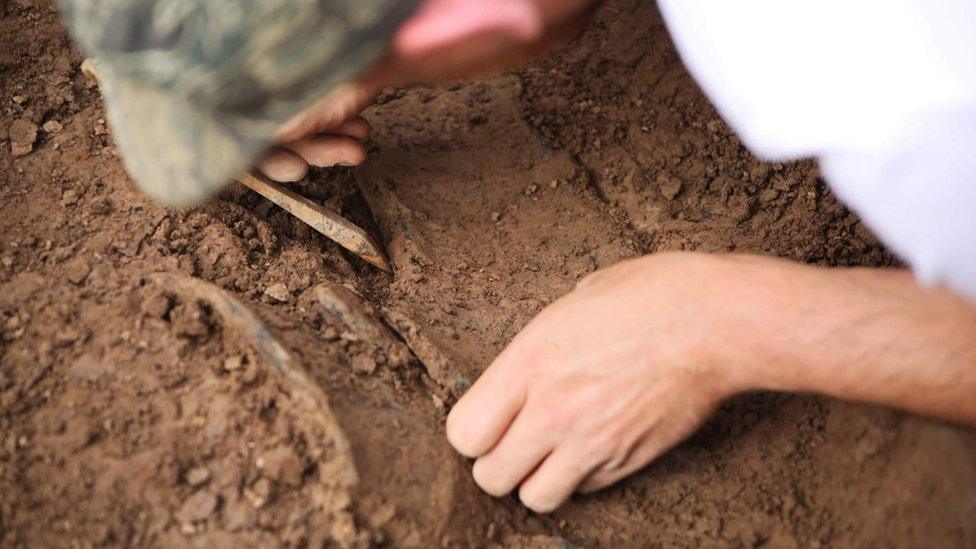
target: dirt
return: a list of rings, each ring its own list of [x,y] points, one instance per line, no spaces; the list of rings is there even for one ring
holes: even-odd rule
[[[469,476],[470,463],[453,453],[443,436],[447,409],[522,325],[586,274],[625,258],[672,249],[755,252],[826,265],[896,265],[861,222],[834,199],[811,163],[764,164],[747,154],[685,73],[651,1],[611,0],[580,39],[549,58],[494,78],[388,93],[366,114],[376,127],[371,158],[362,169],[318,171],[300,191],[368,227],[387,249],[397,272],[391,277],[361,262],[247,189],[233,188],[208,205],[189,211],[165,211],[138,193],[121,167],[95,86],[84,75],[50,1],[9,0],[0,11],[0,546],[187,545],[485,546],[552,547],[607,545],[750,546],[973,546],[976,542],[976,436],[972,431],[887,410],[807,396],[756,394],[732,400],[700,433],[618,487],[575,499],[552,516],[532,516],[513,498],[493,499],[479,492]]]

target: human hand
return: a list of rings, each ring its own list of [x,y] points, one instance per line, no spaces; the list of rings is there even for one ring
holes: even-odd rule
[[[278,136],[279,144],[270,150],[258,165],[258,169],[271,179],[283,182],[294,182],[303,179],[311,166],[324,167],[358,165],[366,159],[366,149],[362,142],[370,133],[370,124],[359,115],[385,87],[404,86],[477,74],[494,67],[509,65],[538,53],[550,45],[571,36],[581,25],[595,0],[429,0],[419,8],[416,15],[404,24],[393,39],[390,54],[374,68],[358,79],[335,90],[317,104],[285,124]]]
[[[367,153],[363,140],[367,138],[372,127],[360,114],[375,98],[382,86],[379,82],[373,79],[362,79],[341,86],[329,94],[318,103],[292,119],[279,130],[277,137],[279,144],[266,153],[257,166],[259,170],[271,179],[281,182],[295,182],[303,179],[311,166],[323,167],[360,165],[365,159]]]
[[[742,333],[758,321],[767,322],[771,301],[753,289],[776,286],[776,271],[792,266],[785,262],[755,258],[719,257],[700,254],[657,254],[617,265],[582,280],[577,289],[545,309],[512,342],[452,410],[447,421],[447,438],[461,454],[476,459],[472,472],[477,483],[488,493],[501,497],[518,486],[520,499],[537,513],[553,511],[577,489],[585,492],[604,488],[639,469],[694,432],[728,396],[752,388],[744,374],[750,352],[741,343],[751,339]]]

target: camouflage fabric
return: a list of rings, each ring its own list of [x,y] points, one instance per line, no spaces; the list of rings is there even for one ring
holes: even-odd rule
[[[60,0],[62,11],[80,45],[97,61],[113,133],[132,176],[149,195],[170,206],[187,206],[206,200],[248,167],[271,145],[271,137],[281,124],[322,98],[329,90],[361,73],[385,53],[388,40],[399,25],[414,11],[420,0]]]

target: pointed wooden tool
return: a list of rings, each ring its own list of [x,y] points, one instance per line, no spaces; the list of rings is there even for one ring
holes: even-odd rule
[[[392,272],[392,268],[383,250],[365,231],[339,215],[284,187],[259,174],[248,173],[238,177],[238,181],[287,211],[319,232],[373,265],[388,272]]]

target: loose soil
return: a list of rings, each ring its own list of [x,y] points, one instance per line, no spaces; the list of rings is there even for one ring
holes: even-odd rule
[[[835,200],[810,163],[765,164],[749,156],[684,72],[652,1],[611,0],[577,42],[531,66],[480,81],[386,93],[367,115],[376,127],[371,159],[362,169],[318,171],[300,190],[370,229],[388,248],[397,275],[380,274],[247,189],[233,188],[208,205],[189,211],[168,211],[148,201],[130,184],[112,144],[97,90],[85,77],[50,0],[7,0],[0,10],[0,546],[339,545],[564,547],[578,545],[717,546],[973,546],[976,542],[976,435],[968,430],[882,409],[805,396],[758,394],[732,400],[700,433],[621,485],[571,502],[552,516],[534,516],[509,497],[497,501],[479,492],[469,476],[470,463],[452,452],[442,433],[446,410],[520,327],[589,272],[641,254],[676,249],[763,253],[816,264],[889,266],[896,263],[854,216]]]

